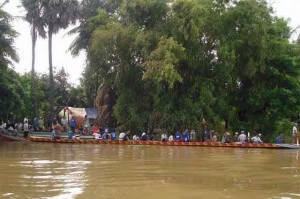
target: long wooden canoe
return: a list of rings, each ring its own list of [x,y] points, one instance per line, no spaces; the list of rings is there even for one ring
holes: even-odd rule
[[[126,145],[147,145],[168,146],[184,146],[205,147],[224,147],[245,148],[259,148],[280,149],[300,149],[300,148],[295,145],[286,145],[288,144],[280,145],[271,143],[257,144],[250,143],[246,144],[236,143],[232,143],[210,142],[172,142],[150,141],[112,141],[108,140],[106,141],[102,140],[86,139],[75,139],[71,140],[67,139],[55,139],[39,137],[29,137],[29,140],[35,142],[57,143],[63,143],[84,144],[105,144]]]
[[[5,140],[14,141],[25,141],[25,139],[23,137],[11,135],[0,132],[0,136],[4,138]]]

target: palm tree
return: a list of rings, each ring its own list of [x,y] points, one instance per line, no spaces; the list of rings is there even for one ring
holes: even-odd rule
[[[18,33],[12,28],[11,23],[13,19],[11,15],[10,15],[2,9],[2,8],[6,2],[5,2],[0,5],[0,67],[5,66],[9,65],[7,64],[12,64],[12,61],[17,62],[19,61],[19,58],[17,54],[13,43],[15,38],[18,36]]]
[[[79,15],[79,4],[78,0],[40,0],[41,6],[41,15],[43,23],[45,24],[48,30],[48,40],[49,62],[49,69],[50,91],[50,95],[49,99],[50,103],[50,115],[52,118],[54,111],[54,88],[53,76],[52,53],[52,36],[57,33],[61,29],[65,29],[71,24],[75,24],[77,19]]]
[[[31,27],[32,47],[32,68],[31,72],[32,86],[31,91],[34,103],[34,110],[35,116],[38,116],[38,108],[36,94],[35,70],[35,51],[37,36],[37,32],[43,38],[47,37],[46,36],[43,23],[41,19],[40,6],[40,0],[21,0],[22,5],[25,9],[27,13],[26,14],[24,18],[26,21],[30,23]]]
[[[77,36],[72,43],[69,48],[69,50],[73,56],[77,56],[81,50],[87,50],[89,46],[90,40],[93,31],[88,28],[88,23],[91,18],[98,15],[98,10],[99,8],[104,9],[108,6],[105,5],[105,0],[85,0],[80,2],[80,9],[79,26],[76,27],[69,31],[68,34],[69,35],[77,34]]]

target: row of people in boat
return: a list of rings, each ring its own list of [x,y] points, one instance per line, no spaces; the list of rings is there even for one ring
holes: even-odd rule
[[[197,138],[197,135],[194,129],[190,131],[187,129],[182,133],[178,131],[174,134],[167,135],[166,133],[160,134],[160,140],[156,134],[156,136],[152,133],[148,134],[144,132],[139,137],[137,134],[131,135],[131,131],[123,132],[119,134],[114,130],[110,131],[108,127],[103,129],[100,129],[95,125],[92,131],[94,139],[98,140],[127,141],[131,140],[136,141],[140,140],[141,141],[157,141],[159,140],[165,142],[175,142],[173,141],[182,142],[193,142],[197,141],[214,142],[219,142],[218,134],[213,131],[209,133],[204,133],[204,138]],[[240,143],[263,143],[262,138],[261,140],[262,135],[258,134],[250,138],[250,134],[246,135],[244,131],[239,134],[236,132],[232,138],[228,132],[224,133],[222,138],[220,141],[223,143],[239,142]],[[61,131],[61,126],[60,128],[57,124],[54,128],[53,138],[58,138],[59,133],[55,133],[55,131]],[[74,139],[76,134],[71,130],[69,130],[68,135],[68,139]]]
[[[175,142],[173,141],[182,142],[192,142],[199,141],[212,142],[216,142],[220,141],[223,143],[229,143],[233,142],[242,143],[263,143],[262,138],[261,140],[262,135],[258,134],[252,137],[251,138],[249,133],[247,137],[244,131],[242,131],[240,135],[236,132],[234,136],[231,139],[230,133],[226,132],[223,135],[221,140],[218,139],[218,134],[213,132],[210,137],[206,136],[205,135],[204,140],[200,138],[201,139],[197,139],[195,130],[191,130],[190,132],[186,129],[182,134],[178,131],[174,134],[169,135],[165,133],[161,134],[161,137],[160,141],[167,142]],[[132,140],[140,140],[145,141],[150,140],[151,136],[149,136],[145,133],[143,133],[140,138],[136,135],[133,135]],[[122,134],[120,134],[119,140],[124,140],[122,136]]]

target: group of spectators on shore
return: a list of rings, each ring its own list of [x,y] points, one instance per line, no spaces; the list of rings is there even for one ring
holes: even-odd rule
[[[24,133],[24,137],[28,137],[29,132],[32,131],[40,131],[44,129],[44,122],[42,118],[40,117],[35,117],[32,123],[31,124],[28,118],[29,117],[25,117],[22,122],[18,122],[14,120],[10,121],[11,120],[7,120],[7,122],[3,121],[1,121],[0,126],[0,128],[10,131],[23,131]]]

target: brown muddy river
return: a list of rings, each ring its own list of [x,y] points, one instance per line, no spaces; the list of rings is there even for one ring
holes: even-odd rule
[[[97,198],[110,199],[115,198],[152,199],[233,198],[280,198],[284,199],[293,198],[300,198],[300,151],[294,150],[246,149],[187,147],[140,146],[90,145],[35,143],[0,142],[0,198],[38,198],[61,199],[83,198],[92,199]]]

